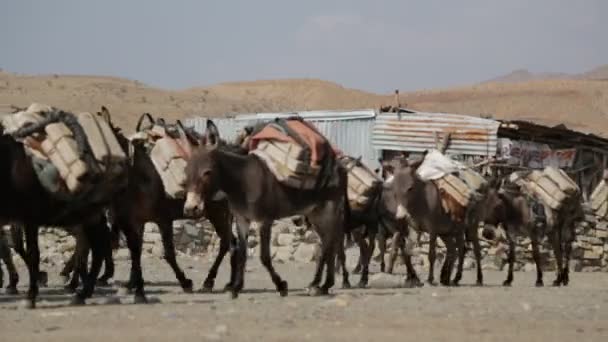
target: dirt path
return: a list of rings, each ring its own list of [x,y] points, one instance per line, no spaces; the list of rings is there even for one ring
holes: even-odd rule
[[[463,286],[459,288],[425,287],[418,289],[396,289],[334,290],[334,295],[328,298],[309,298],[303,289],[312,277],[313,265],[293,263],[276,265],[278,270],[290,284],[291,291],[287,299],[279,297],[265,271],[256,260],[250,260],[246,277],[246,292],[236,300],[230,300],[226,294],[183,294],[174,281],[169,269],[161,259],[145,259],[144,266],[148,294],[154,305],[132,305],[132,296],[117,294],[115,289],[103,289],[84,307],[67,307],[68,296],[63,294],[57,277],[58,269],[50,270],[50,288],[43,289],[39,309],[32,311],[21,309],[18,297],[0,295],[0,341],[22,341],[33,340],[56,341],[203,341],[235,340],[270,341],[325,341],[329,340],[374,341],[393,339],[445,341],[606,341],[608,337],[608,273],[573,273],[571,286],[567,288],[533,288],[534,273],[517,272],[514,285],[511,289],[498,286],[505,275],[494,271],[485,271],[487,287],[481,288],[467,286],[473,283],[473,272],[466,272]],[[180,260],[189,275],[199,287],[209,266],[209,262],[190,259]],[[120,262],[116,279],[127,279],[127,263]],[[228,278],[225,264],[215,287],[221,288]],[[22,285],[27,280],[27,273],[21,269]],[[547,273],[544,280],[549,284],[554,274]]]

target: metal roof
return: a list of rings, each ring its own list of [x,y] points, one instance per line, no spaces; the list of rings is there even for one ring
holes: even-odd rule
[[[239,121],[245,120],[246,121],[258,121],[271,120],[284,117],[298,116],[311,121],[342,121],[347,120],[370,119],[374,118],[376,114],[376,111],[372,109],[364,109],[362,110],[335,110],[313,111],[300,111],[288,112],[266,113],[239,114],[232,116],[227,116],[232,119]]]
[[[389,112],[379,113],[376,117],[376,122],[373,129],[373,136],[372,141],[375,148],[381,150],[392,150],[414,152],[422,152],[436,147],[436,134],[440,138],[451,132],[451,139],[446,154],[464,155],[495,156],[497,152],[497,133],[500,125],[499,121],[464,115],[439,113],[429,113],[404,110],[397,113]]]

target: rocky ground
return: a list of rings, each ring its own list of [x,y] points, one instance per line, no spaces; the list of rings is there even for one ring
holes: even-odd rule
[[[485,270],[486,287],[480,288],[471,286],[474,282],[473,272],[467,272],[461,288],[425,287],[414,289],[400,288],[402,276],[373,275],[368,289],[343,290],[339,288],[340,280],[330,297],[308,298],[304,289],[312,277],[314,264],[296,261],[276,262],[277,271],[290,283],[289,297],[282,298],[276,293],[266,272],[255,258],[250,258],[246,275],[246,292],[234,301],[220,291],[210,294],[183,294],[170,269],[161,258],[148,254],[142,259],[147,292],[152,305],[133,305],[131,296],[113,287],[100,289],[85,307],[68,307],[69,295],[64,294],[58,275],[61,264],[44,264],[50,275],[50,287],[42,289],[38,310],[24,310],[20,304],[28,277],[22,263],[18,264],[22,278],[19,297],[0,294],[0,334],[2,341],[43,340],[48,341],[175,340],[232,341],[236,340],[299,341],[347,340],[351,341],[399,339],[444,341],[468,341],[478,339],[485,341],[571,341],[577,339],[587,341],[605,341],[608,336],[608,274],[603,272],[587,273],[573,273],[571,286],[564,288],[533,288],[535,272],[516,272],[513,288],[498,287],[504,278],[504,272]],[[183,255],[178,260],[199,287],[210,266],[209,257]],[[126,280],[130,264],[126,258],[118,258],[116,280]],[[218,290],[228,279],[228,266],[226,262],[222,267],[216,286]],[[549,284],[554,275],[548,272],[544,278]],[[356,251],[349,250],[350,259],[356,258]],[[405,270],[400,265],[395,272],[402,274]],[[355,275],[352,280],[355,284],[359,277]],[[378,272],[377,263],[371,271]]]

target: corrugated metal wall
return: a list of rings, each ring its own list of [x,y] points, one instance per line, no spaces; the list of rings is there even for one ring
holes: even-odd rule
[[[454,155],[495,156],[497,152],[497,133],[500,122],[493,120],[463,115],[438,113],[408,112],[400,113],[381,113],[377,115],[373,131],[373,145],[376,150],[390,150],[414,152],[422,152],[436,147],[435,140],[436,133],[441,138],[450,131],[451,138],[447,154]]]
[[[314,112],[314,115],[306,115],[306,113],[297,113],[316,126],[322,134],[328,138],[337,148],[341,149],[344,153],[354,157],[362,156],[362,161],[369,167],[373,169],[379,167],[378,159],[380,154],[374,147],[372,143],[372,132],[374,124],[374,117],[375,113],[372,111],[361,111],[356,115],[352,114],[355,112],[347,112],[346,119],[339,119],[335,112],[327,112],[326,116],[320,115],[320,112]],[[259,122],[271,120],[274,118],[269,114],[265,114],[264,116],[246,115],[228,118],[213,119],[224,139],[231,141],[236,137],[237,131],[242,129],[248,125],[253,125]],[[194,127],[197,132],[204,132],[206,125],[206,118],[200,117],[185,120],[186,125]],[[286,114],[277,113],[275,117],[283,116]],[[289,115],[295,115],[296,113],[292,113]]]

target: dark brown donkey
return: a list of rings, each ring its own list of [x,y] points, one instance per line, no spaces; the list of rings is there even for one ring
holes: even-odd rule
[[[334,284],[335,254],[343,240],[344,218],[347,206],[346,201],[346,171],[335,162],[335,168],[331,168],[331,177],[338,177],[337,186],[331,185],[314,190],[301,190],[289,187],[279,183],[263,162],[253,155],[245,156],[230,152],[218,145],[219,131],[210,119],[207,123],[206,144],[196,149],[187,167],[187,199],[183,211],[188,215],[196,215],[202,213],[208,200],[221,191],[226,195],[238,227],[238,242],[236,247],[234,263],[238,266],[233,274],[232,296],[236,298],[243,287],[245,266],[247,257],[246,253],[247,239],[250,226],[254,224],[259,227],[261,248],[261,261],[268,271],[279,293],[284,297],[288,292],[288,284],[277,273],[273,267],[270,252],[271,224],[278,218],[296,215],[306,216],[321,238],[322,251],[310,289],[310,295],[328,294],[329,290]],[[324,267],[327,267],[325,283],[319,287]],[[333,158],[327,143],[327,153]]]
[[[122,231],[126,238],[127,244],[131,254],[132,267],[127,288],[135,290],[136,302],[145,302],[141,264],[141,257],[143,242],[143,232],[145,223],[152,222],[157,224],[161,234],[165,259],[175,273],[176,277],[184,291],[191,292],[193,287],[193,282],[187,278],[177,263],[173,238],[173,221],[184,217],[183,213],[184,199],[172,199],[167,196],[161,179],[149,155],[143,145],[138,143],[131,143],[133,148],[130,155],[131,163],[129,168],[127,188],[112,202],[111,209],[112,223],[117,231]],[[201,292],[212,292],[219,267],[224,257],[229,250],[233,236],[231,232],[232,217],[226,199],[211,199],[206,202],[206,209],[202,214],[211,222],[220,238],[220,250],[202,286]],[[181,129],[182,133],[186,133],[192,143],[198,144],[198,139],[194,136],[194,132],[177,125],[170,127],[161,120],[155,120],[148,114],[143,114],[136,128],[140,130],[143,118],[148,118],[150,122],[162,125],[167,129]],[[116,132],[126,152],[130,143],[121,133]],[[108,117],[107,109],[103,109]]]
[[[105,197],[94,200],[90,198],[74,202],[60,200],[50,195],[40,183],[32,165],[31,159],[27,156],[22,144],[16,141],[12,135],[1,134],[0,139],[0,186],[3,190],[0,196],[0,222],[5,223],[19,222],[23,224],[26,238],[28,269],[30,277],[30,282],[27,297],[29,307],[34,308],[38,294],[38,283],[40,255],[38,243],[38,226],[81,226],[86,228],[77,230],[82,236],[83,241],[87,241],[91,248],[93,259],[91,269],[87,276],[82,290],[76,293],[72,302],[76,304],[83,304],[84,300],[92,295],[105,251],[102,249],[105,244],[93,243],[106,239],[107,229],[103,229],[102,211],[114,194],[118,192],[119,188],[110,188],[106,185]],[[73,125],[72,118],[64,112],[56,110],[49,115],[54,119],[63,120]],[[34,131],[38,129],[43,129],[44,125],[27,126],[26,131]],[[24,130],[20,130],[14,135],[25,136],[30,134]],[[80,141],[85,138],[77,132],[76,136]]]
[[[132,265],[129,280],[125,286],[130,290],[135,289],[135,299],[137,303],[145,303],[146,299],[143,286],[143,278],[141,266],[141,257],[143,242],[144,224],[151,221],[157,224],[161,233],[165,259],[172,269],[184,291],[191,292],[193,284],[177,263],[173,235],[172,222],[183,217],[184,199],[170,199],[165,193],[164,187],[157,171],[143,145],[134,143],[129,156],[131,160],[128,175],[128,187],[117,196],[111,204],[109,213],[113,234],[124,233],[131,256]],[[226,199],[208,200],[204,216],[210,220],[220,238],[220,250],[202,286],[201,292],[209,292],[213,289],[218,270],[224,257],[230,248],[230,244],[233,239],[231,231],[232,219]],[[114,129],[125,152],[129,152],[129,142],[119,129],[111,123],[110,114],[106,108],[102,107],[102,114]],[[158,124],[167,126],[163,120],[154,120],[150,114],[143,114],[136,127],[139,132],[144,118],[148,118],[151,124]],[[183,129],[192,143],[198,144],[195,133],[188,129]],[[76,252],[62,273],[67,276],[71,270],[70,266],[74,266],[72,261],[76,256]],[[74,287],[78,278],[74,274],[70,287]],[[106,263],[106,271],[111,263],[111,258]],[[107,280],[103,276],[100,281]],[[169,129],[178,127],[166,127]]]
[[[508,274],[503,286],[510,286],[513,281],[513,268],[515,260],[515,240],[517,236],[526,236],[530,238],[532,247],[532,255],[536,265],[537,273],[536,286],[543,286],[542,262],[538,244],[544,236],[548,237],[552,243],[557,266],[556,277],[553,286],[568,285],[569,281],[569,261],[575,234],[574,223],[584,215],[580,198],[574,198],[559,211],[554,211],[548,207],[531,199],[523,194],[518,186],[507,181],[493,180],[493,186],[489,191],[483,218],[485,225],[483,232],[484,237],[493,240],[497,235],[498,226],[501,225],[505,231],[509,246],[508,259]]]

